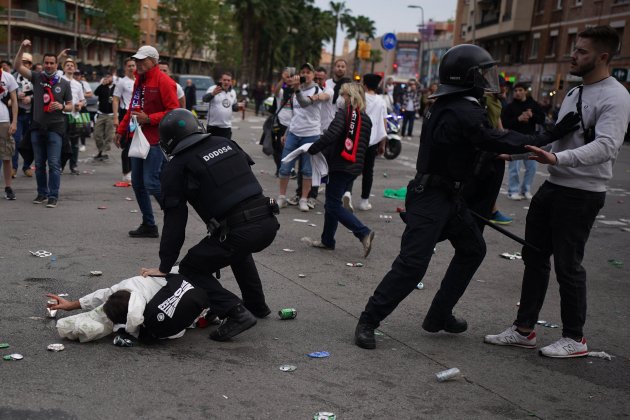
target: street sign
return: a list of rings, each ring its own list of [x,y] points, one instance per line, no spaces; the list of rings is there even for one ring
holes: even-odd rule
[[[384,50],[391,50],[395,48],[397,44],[397,39],[395,34],[393,33],[387,33],[382,36],[381,40],[381,44]]]

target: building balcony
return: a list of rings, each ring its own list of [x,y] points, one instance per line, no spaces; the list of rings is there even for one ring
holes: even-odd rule
[[[503,36],[507,36],[530,31],[534,4],[534,0],[521,0],[512,2],[498,2],[497,9],[490,10],[481,8],[487,4],[481,1],[477,4],[477,13],[471,13],[471,19],[478,14],[476,25],[473,25],[471,20],[469,20],[465,36],[466,42],[472,42],[473,36],[479,41],[486,40]],[[511,3],[511,10],[505,10],[507,3]]]
[[[28,29],[32,29],[59,34],[60,31],[65,31],[67,35],[73,35],[76,29],[80,37],[91,36],[95,36],[95,31],[83,24],[79,24],[75,29],[75,21],[62,21],[51,17],[47,17],[32,11],[21,9],[11,9],[11,25],[15,27],[19,27]],[[114,42],[115,35],[112,33],[104,32],[98,35],[101,41]],[[8,24],[8,10],[5,9],[0,12],[0,25],[5,26]]]

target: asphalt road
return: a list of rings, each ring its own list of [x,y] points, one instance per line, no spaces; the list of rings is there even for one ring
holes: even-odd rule
[[[294,307],[298,312],[296,320],[280,321],[275,313],[230,342],[218,343],[208,339],[209,329],[192,329],[181,339],[149,347],[119,348],[112,345],[110,337],[86,345],[59,339],[52,320],[45,319],[45,292],[68,293],[73,299],[137,274],[140,266],[157,266],[159,239],[131,239],[126,233],[141,223],[131,188],[112,187],[121,178],[118,152],[112,152],[109,164],[90,161],[95,152],[93,140],[88,140],[88,151],[81,154],[81,176],[62,175],[61,194],[56,210],[30,203],[36,194],[34,179],[18,176],[14,183],[17,201],[0,201],[1,227],[0,257],[2,293],[0,297],[0,343],[10,343],[0,354],[19,353],[25,356],[22,361],[0,361],[0,419],[92,419],[125,418],[308,419],[320,411],[334,412],[338,419],[385,418],[615,418],[628,417],[630,381],[629,243],[630,211],[630,150],[625,145],[616,164],[610,194],[589,239],[584,264],[588,272],[589,304],[586,334],[590,350],[604,351],[613,356],[611,361],[591,357],[568,360],[543,359],[533,350],[489,346],[482,342],[484,334],[502,332],[515,318],[523,267],[521,261],[500,258],[500,253],[519,251],[519,245],[487,228],[488,255],[455,311],[468,320],[470,330],[460,335],[426,333],[419,327],[453,252],[448,242],[439,244],[426,276],[424,290],[414,291],[381,326],[376,350],[366,351],[353,345],[353,331],[362,308],[398,253],[403,226],[395,211],[403,203],[382,197],[384,188],[401,188],[414,174],[418,136],[404,143],[402,156],[393,161],[377,160],[371,210],[358,215],[376,234],[373,251],[367,260],[362,259],[361,245],[345,228],[339,228],[335,253],[307,247],[299,238],[320,236],[323,222],[323,203],[306,215],[294,207],[283,210],[279,217],[282,226],[273,245],[255,256],[271,309]],[[273,162],[256,143],[264,119],[249,114],[246,121],[235,120],[235,137],[257,162],[254,169],[269,196],[278,194]],[[522,236],[527,203],[508,201],[504,191],[498,200],[501,210],[515,219],[509,230]],[[560,324],[558,286],[553,279],[540,318]],[[204,227],[197,215],[190,217],[184,249],[193,245],[204,236]],[[544,346],[560,337],[560,329],[538,327],[539,343]],[[445,383],[437,383],[435,373],[453,367],[459,368],[464,376]],[[222,284],[238,293],[230,269],[222,271]],[[28,250],[50,250],[57,259],[33,257]],[[65,350],[58,353],[46,351],[48,343],[63,342]],[[315,351],[329,351],[330,358],[312,359],[305,355]],[[298,369],[289,373],[278,370],[282,364],[294,364]],[[539,167],[536,186],[545,179],[546,168]],[[364,267],[347,267],[346,262],[364,262]],[[102,277],[90,277],[91,269],[103,271]],[[620,267],[611,266],[610,258],[625,263]]]

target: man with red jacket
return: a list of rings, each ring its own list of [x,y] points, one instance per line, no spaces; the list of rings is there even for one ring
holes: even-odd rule
[[[120,149],[120,141],[123,136],[133,136],[133,131],[137,128],[131,123],[131,117],[135,116],[140,127],[151,146],[146,159],[131,158],[132,180],[133,189],[142,214],[142,224],[135,230],[129,231],[129,237],[148,237],[155,238],[159,237],[158,229],[154,218],[150,196],[153,195],[159,202],[161,198],[160,174],[165,158],[159,147],[159,138],[158,125],[166,113],[180,106],[176,95],[175,82],[167,75],[161,72],[157,64],[159,60],[159,53],[154,47],[146,45],[141,47],[133,57],[136,61],[136,77],[132,97],[126,114],[118,127],[115,142]]]

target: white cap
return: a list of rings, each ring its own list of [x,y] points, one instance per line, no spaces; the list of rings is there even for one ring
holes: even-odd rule
[[[156,60],[156,61],[159,60],[159,54],[156,48],[153,47],[148,45],[147,45],[140,47],[136,54],[132,56],[134,58],[140,60],[147,58],[152,58]]]

